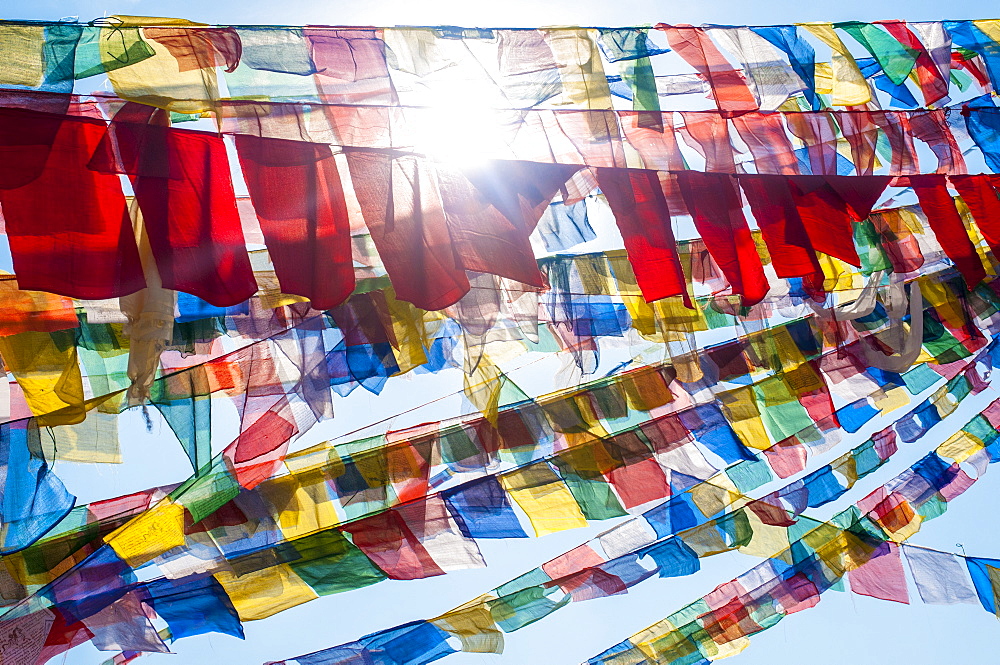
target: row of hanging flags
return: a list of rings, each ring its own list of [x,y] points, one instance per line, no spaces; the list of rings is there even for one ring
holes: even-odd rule
[[[507,29],[213,26],[177,19],[116,16],[93,22],[0,22],[0,211],[16,274],[0,276],[0,352],[8,378],[0,386],[0,660],[39,665],[88,640],[120,665],[180,638],[211,632],[243,637],[242,625],[323,596],[486,565],[476,540],[538,536],[616,518],[605,533],[448,612],[285,661],[302,665],[423,665],[458,651],[500,654],[504,637],[574,602],[621,594],[644,580],[694,574],[705,556],[735,550],[762,561],[746,573],[591,659],[589,663],[705,663],[746,649],[749,636],[815,604],[829,588],[909,603],[904,557],[920,599],[931,604],[975,603],[997,613],[1000,561],[933,551],[906,542],[999,460],[1000,402],[986,400],[998,365],[1000,209],[1000,20],[758,26]],[[55,462],[119,463],[118,414],[141,404],[162,416],[193,467],[187,481],[80,506],[59,479]],[[462,378],[464,416],[297,450],[295,442],[358,386],[378,396],[389,380],[412,372]],[[944,443],[825,522],[806,513],[832,503],[928,434]],[[520,389],[510,362],[555,357],[562,365],[554,392],[531,396]],[[231,400],[240,415],[236,438],[212,446],[213,404]],[[601,376],[602,351],[633,358]],[[852,447],[819,469],[808,462],[842,444]],[[959,428],[952,413],[974,414]]]
[[[35,584],[40,593],[14,608],[20,623],[45,622],[57,627],[44,646],[49,656],[88,638],[107,648],[165,649],[155,631],[142,616],[123,627],[122,613],[146,603],[167,621],[173,638],[210,631],[241,635],[240,621],[260,619],[324,595],[357,589],[386,579],[416,579],[485,564],[474,540],[526,536],[512,508],[515,504],[528,516],[536,535],[586,525],[587,521],[623,516],[630,507],[656,505],[582,546],[435,619],[384,631],[351,644],[296,659],[308,663],[348,663],[364,654],[379,655],[391,645],[392,662],[427,662],[455,651],[446,640],[458,636],[465,651],[498,652],[502,632],[513,632],[572,602],[613,595],[657,574],[666,577],[696,572],[699,557],[734,550],[777,560],[772,576],[789,571],[800,606],[782,608],[788,613],[809,607],[848,570],[854,591],[899,601],[906,583],[873,570],[900,561],[893,545],[916,533],[922,521],[944,513],[947,503],[966,491],[994,460],[1000,402],[994,401],[915,465],[827,524],[810,519],[802,511],[832,502],[892,458],[899,442],[914,443],[968,398],[989,388],[984,375],[997,359],[995,342],[938,373],[920,364],[894,389],[918,392],[937,386],[932,395],[831,463],[754,501],[744,493],[803,470],[807,456],[834,448],[843,430],[855,432],[880,413],[867,402],[840,409],[758,454],[742,444],[739,433],[748,427],[712,403],[679,408],[597,436],[582,416],[581,398],[626,420],[625,412],[673,404],[662,366],[634,370],[572,394],[539,400],[531,409],[505,409],[495,428],[482,419],[448,424],[435,431],[396,432],[385,445],[350,454],[353,445],[321,445],[284,457],[287,472],[251,487],[222,464],[176,488],[160,488],[83,507],[40,542],[6,558],[13,578]],[[432,474],[435,463],[481,471],[474,480],[436,491]],[[81,554],[83,562],[63,574],[47,568],[87,536],[100,533]],[[154,579],[139,582],[134,569],[152,561],[160,572]],[[577,442],[551,454],[549,440],[576,434]],[[501,473],[494,467],[505,457],[517,466]],[[871,380],[877,398],[890,386]],[[703,653],[724,647],[709,639]],[[780,422],[792,427],[787,407]],[[957,563],[945,579],[950,590]],[[910,400],[899,394],[896,408]],[[978,472],[970,477],[958,464]]]

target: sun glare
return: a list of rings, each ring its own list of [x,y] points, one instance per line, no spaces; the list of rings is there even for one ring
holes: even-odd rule
[[[437,103],[432,106],[414,110],[407,124],[414,150],[435,160],[462,165],[474,165],[489,159],[510,158],[511,154],[508,144],[509,133],[505,128],[499,111],[492,108],[470,105],[466,99],[462,104]]]

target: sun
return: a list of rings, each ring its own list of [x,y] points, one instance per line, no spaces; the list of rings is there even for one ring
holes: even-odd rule
[[[481,164],[490,159],[508,159],[512,157],[509,143],[510,133],[504,120],[503,111],[495,108],[470,104],[468,100],[452,103],[440,99],[432,105],[418,108],[412,107],[404,111],[406,133],[403,139],[414,151],[434,160],[461,166],[469,166]]]

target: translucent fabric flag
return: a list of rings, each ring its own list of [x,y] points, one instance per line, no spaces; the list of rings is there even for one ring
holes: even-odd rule
[[[819,273],[820,267],[808,233],[799,214],[787,180],[778,176],[756,175],[740,175],[739,181],[769,251],[776,274],[780,277],[805,277]]]
[[[506,494],[495,477],[486,477],[481,480],[464,484],[457,488],[443,492],[443,496],[458,526],[466,537],[475,538],[518,538],[527,537],[519,523]]]
[[[647,30],[632,28],[601,28],[599,46],[609,62],[617,62],[650,57],[668,52],[670,49],[658,47],[649,39]]]
[[[968,570],[953,554],[912,546],[904,545],[903,550],[921,600],[928,604],[939,604],[975,603],[977,599],[976,590],[970,582]]]
[[[802,113],[786,114],[785,118],[789,131],[803,143],[808,159],[809,174],[816,175],[838,175],[840,158],[838,151],[838,129],[832,112],[819,112],[815,113]],[[804,161],[800,157],[800,163]]]
[[[5,85],[14,85],[30,87],[39,86],[43,81],[45,70],[43,51],[46,41],[43,25],[26,25],[24,26],[5,26],[4,34],[0,39],[0,53],[5,59],[4,69],[0,74],[0,81]]]
[[[602,191],[607,199],[623,237],[633,271],[647,303],[669,296],[686,294],[686,287],[670,222],[670,214],[656,171],[613,169],[598,169],[598,178]]]
[[[56,619],[56,615],[52,610],[43,609],[6,622],[0,631],[0,641],[4,646],[1,653],[7,662],[20,662],[29,663],[46,662],[41,656]]]
[[[634,409],[648,411],[668,403],[674,399],[669,387],[669,379],[665,378],[663,374],[655,370],[640,370],[621,377],[621,385],[626,395],[630,407]]]
[[[597,31],[577,28],[542,29],[545,41],[551,50],[562,84],[562,91],[559,99],[553,103],[567,104],[587,109],[613,109],[610,91],[596,39],[598,35]],[[602,121],[598,116],[593,124],[589,119],[591,114],[586,115],[594,136],[600,136]]]
[[[50,601],[70,625],[97,613],[133,589],[137,583],[137,579],[129,565],[110,547],[101,547],[74,568],[61,575],[42,591],[43,596]]]
[[[382,292],[375,291],[355,295],[342,305],[331,310],[331,315],[344,338],[327,356],[326,361],[331,383],[336,390],[339,384],[345,384],[345,395],[358,384],[375,394],[379,394],[388,378],[399,370],[392,348],[392,332],[387,302]]]
[[[333,502],[323,483],[314,476],[296,474],[291,476],[275,478],[262,484],[259,491],[261,497],[268,507],[270,515],[275,519],[280,530],[281,536],[289,540],[320,531],[329,529],[340,522],[335,510]],[[309,538],[303,538],[303,546]]]
[[[193,468],[197,472],[202,470],[211,460],[211,402],[208,393],[208,378],[205,374],[205,368],[202,367],[165,377],[159,381],[154,382],[149,401],[156,406],[183,447]]]
[[[910,176],[908,180],[920,202],[921,208],[927,216],[928,222],[949,259],[953,261],[965,279],[968,288],[971,289],[985,277],[985,270],[955,206],[954,200],[948,191],[945,176],[941,175],[924,175],[922,176]]]
[[[274,338],[274,343],[283,354],[289,365],[295,368],[286,370],[290,378],[295,381],[290,392],[308,408],[309,414],[303,413],[300,418],[296,411],[297,422],[303,429],[318,421],[333,418],[333,407],[330,392],[329,374],[326,361],[327,344],[324,338],[326,324],[321,317],[308,317],[287,332]]]
[[[762,300],[770,289],[746,220],[743,215],[736,180],[730,175],[701,173],[693,171],[685,171],[677,174],[678,184],[698,231],[712,256],[732,286],[733,292],[742,296],[743,306],[750,306]]]
[[[4,76],[34,81],[23,85],[43,91],[54,93],[71,93],[73,88],[75,63],[79,46],[84,30],[79,24],[59,23],[55,24],[14,27],[10,24],[11,31],[9,40],[5,46],[5,56],[10,59],[14,72],[6,70]],[[42,64],[40,81],[35,78],[40,55]],[[38,50],[36,40],[38,35],[43,35],[44,42]]]
[[[136,568],[170,550],[185,545],[184,520],[185,510],[183,505],[167,499],[154,505],[148,510],[125,524],[108,536],[109,550],[131,566]]]
[[[622,73],[622,78],[629,86],[633,103],[633,109],[639,111],[659,111],[660,108],[655,77],[650,57],[670,51],[657,47],[648,39],[648,29],[622,28],[600,28],[599,46],[609,62],[619,63],[619,69]],[[662,128],[662,126],[654,124],[654,127]]]
[[[482,164],[454,169],[443,163],[437,166],[437,175],[448,229],[458,262],[466,270],[496,274],[522,283],[541,287],[542,281],[528,238],[542,214],[557,192],[579,168],[573,165],[535,164],[529,162],[490,160]]]
[[[894,543],[886,542],[879,547],[865,564],[858,568],[850,571],[848,575],[852,591],[859,594],[905,604],[909,603],[906,580],[902,565],[899,546]]]
[[[371,104],[376,106],[397,104],[398,100],[388,69],[386,58],[386,47],[381,30],[358,28],[337,29],[317,26],[306,28],[304,33],[310,45],[310,53],[316,72],[314,76],[323,101],[335,105]],[[334,106],[324,110],[333,119],[343,111]],[[376,109],[374,116],[380,120],[389,117],[384,109]]]
[[[138,592],[143,602],[151,607],[168,625],[173,640],[214,631],[243,639],[244,634],[235,609],[221,585],[212,576],[204,579],[185,582],[166,579],[149,583]]]
[[[317,594],[307,585],[285,563],[239,575],[226,571],[217,572],[214,577],[222,586],[236,610],[241,621],[249,621],[260,620],[317,598]]]
[[[948,71],[947,75],[935,59],[935,51],[941,48],[933,37],[934,33],[920,30],[920,24],[908,24],[903,21],[884,21],[879,24],[906,49],[915,54],[914,69],[918,83],[924,98],[924,104],[928,106],[947,99],[949,91],[950,55],[945,61]],[[938,23],[936,34],[940,37],[944,32]],[[923,41],[917,35],[922,32]]]
[[[766,39],[748,27],[734,27],[730,28],[708,28],[707,32],[725,48],[737,55],[755,93],[761,111],[773,111],[778,109],[785,101],[806,89],[804,83],[781,56],[780,51]]]
[[[554,203],[550,204],[540,219],[537,228],[537,233],[541,238],[546,250],[550,252],[562,252],[578,244],[594,240],[597,236],[588,219],[586,202],[582,201],[571,205],[566,205],[562,203]]]
[[[77,424],[45,428],[39,431],[41,454],[46,460],[88,463],[122,463],[119,443],[117,414],[110,414],[95,410],[89,413],[84,421]]]
[[[307,98],[319,97],[315,81],[312,75],[317,72],[310,53],[310,44],[301,28],[264,27],[239,26],[234,29],[243,49],[239,66],[225,73],[225,82],[231,98],[260,98],[265,96],[270,99]]]
[[[827,23],[811,23],[801,25],[832,49],[831,63],[833,70],[833,105],[842,106],[857,106],[867,104],[871,98],[871,93],[866,80],[850,52],[833,30],[833,24]]]
[[[663,538],[680,533],[698,525],[699,521],[695,516],[691,499],[686,493],[671,498],[666,502],[645,512],[643,517],[656,533],[657,538]]]
[[[974,112],[970,111],[965,117],[966,127],[970,136],[982,152],[989,168],[995,173],[1000,173],[1000,110],[988,102],[982,101]],[[969,107],[976,103],[974,99]]]
[[[892,112],[872,111],[869,116],[882,131],[889,143],[891,151],[890,175],[904,175],[920,172],[918,158],[912,135],[907,126],[907,116],[900,112]]]
[[[247,301],[231,307],[215,307],[195,296],[184,293],[177,293],[177,315],[174,320],[178,323],[185,323],[218,317],[228,316],[249,315],[249,302]]]
[[[136,593],[130,592],[95,614],[83,619],[83,623],[93,635],[92,642],[97,649],[104,651],[126,651],[168,653],[168,649],[143,611]]]
[[[782,114],[775,113],[769,114],[746,113],[733,118],[733,123],[742,140],[746,143],[754,159],[757,174],[772,174],[793,175],[799,173],[798,161],[785,129]]]
[[[886,176],[863,177],[835,176],[799,176],[790,178],[792,196],[813,248],[824,253],[856,266],[861,265],[853,240],[852,223],[866,218],[889,183],[890,178]]]
[[[39,418],[36,425],[53,426],[79,423],[84,420],[85,414],[83,380],[76,347],[72,340],[72,331],[59,331],[54,333],[27,332],[0,338],[0,355],[19,386],[25,402],[30,412]],[[26,427],[29,421],[23,420],[20,425]]]
[[[948,125],[947,119],[943,110],[937,109],[911,113],[909,117],[909,126],[914,137],[922,141],[928,145],[939,161],[935,173],[960,174],[968,173],[965,160],[954,136]]]
[[[342,303],[354,289],[355,277],[351,255],[350,226],[344,193],[334,157],[328,145],[263,138],[237,134],[236,145],[242,170],[282,292],[308,297],[316,309],[329,309]]]
[[[405,521],[410,530],[444,572],[472,568],[484,567],[486,565],[474,540],[466,536],[461,532],[441,496],[436,494],[417,501],[400,505],[396,509]]]
[[[331,529],[323,531],[292,541],[279,549],[282,555],[288,554],[290,568],[320,596],[362,588],[386,579],[386,574],[371,561],[339,531]]]
[[[914,50],[901,43],[891,35],[881,30],[874,24],[853,21],[833,24],[835,28],[842,30],[850,35],[860,43],[875,57],[885,74],[893,84],[900,85],[905,81],[915,65],[916,55]]]
[[[230,464],[236,479],[243,487],[250,489],[272,476],[280,465],[291,439],[300,433],[299,418],[308,423],[310,414],[302,414],[302,410],[297,408],[288,395],[280,395],[276,398],[271,395],[255,395],[243,404],[241,410],[241,430],[239,435],[223,452],[223,456]],[[252,378],[257,385],[248,389],[252,396],[254,389],[267,390],[267,384],[263,382],[269,377],[265,375]],[[316,422],[313,415],[311,423]]]
[[[656,28],[664,32],[671,47],[711,85],[716,104],[721,111],[744,111],[758,109],[758,104],[742,75],[732,67],[708,36],[704,29],[691,26],[671,26],[659,23]]]
[[[1000,204],[1000,198],[997,193],[997,186],[1000,182],[997,176],[981,175],[976,176],[962,175],[949,175],[949,182],[954,187],[970,210],[978,228],[989,245],[994,252],[1000,251]]]
[[[765,39],[788,56],[791,67],[805,85],[804,93],[812,108],[817,110],[822,107],[820,100],[816,93],[816,86],[815,79],[816,75],[815,52],[812,46],[800,36],[796,26],[775,26],[771,27],[750,27],[752,31]]]
[[[729,134],[728,123],[725,114],[690,112],[681,112],[684,122],[682,129],[682,135],[687,143],[704,157],[705,161],[704,171],[710,172],[735,173],[734,152]]]
[[[531,107],[562,93],[562,83],[554,55],[541,30],[497,30],[497,64],[500,74],[498,83],[515,108]]]
[[[376,655],[390,663],[411,663],[415,665],[422,665],[439,659],[456,651],[447,641],[450,635],[435,624],[425,621],[416,621],[398,627],[392,630],[371,634],[358,641],[364,645],[364,653],[367,658]],[[307,661],[305,665],[312,665]]]
[[[107,69],[106,73],[116,94],[123,99],[180,113],[197,113],[212,110],[219,96],[216,67],[222,65],[231,70],[236,68],[240,57],[241,45],[234,29],[214,28],[182,19],[123,16],[113,16],[109,19],[115,24],[108,30],[140,29],[145,48],[152,51],[152,56],[131,58],[131,53],[135,46],[125,51],[129,54],[129,65]],[[116,34],[108,36],[108,41],[115,41]]]
[[[0,335],[5,336],[29,331],[46,332],[75,328],[79,324],[72,300],[44,292],[19,290],[17,280],[11,276],[5,279],[0,275],[0,307],[8,313],[0,324]]]
[[[70,511],[75,501],[49,467],[45,460],[37,455],[37,425],[29,420],[0,425],[0,459],[3,471],[0,475],[3,479],[0,495],[2,502],[2,512],[0,516],[3,552],[10,553],[25,548],[49,530]]]
[[[781,441],[813,425],[813,417],[798,399],[792,388],[793,379],[788,378],[787,375],[780,375],[761,382],[754,387],[754,393],[764,424],[774,441]],[[819,422],[824,418],[832,416],[832,404],[828,404],[824,412],[816,412],[815,421]],[[825,390],[825,385],[816,390]]]
[[[4,108],[1,114],[4,120],[0,143],[7,166],[0,168],[0,203],[3,207],[6,232],[20,288],[50,292],[73,297],[95,299],[115,297],[140,290],[145,284],[121,186],[116,177],[97,173],[87,168],[87,163],[107,130],[103,122],[82,118],[63,117]],[[54,262],[67,269],[51,271]]]
[[[877,233],[884,239],[891,239],[892,242],[882,242],[895,272],[906,272],[917,270],[924,262],[924,258],[920,250],[917,238],[900,211],[873,212],[870,218]]]
[[[618,497],[612,492],[610,484],[600,477],[587,477],[587,474],[576,474],[567,463],[560,460],[556,464],[562,473],[563,480],[569,489],[585,518],[589,520],[603,520],[623,516],[627,514]]]
[[[949,80],[953,65],[952,58],[952,39],[944,23],[939,21],[908,23],[920,38],[934,64],[945,81]]]
[[[426,310],[438,310],[455,303],[469,290],[469,283],[464,271],[456,263],[442,203],[432,184],[431,166],[426,161],[412,157],[394,157],[390,154],[371,152],[347,151],[347,158],[352,178],[367,226],[393,283],[397,297]]]
[[[393,510],[373,515],[343,526],[342,530],[350,534],[354,545],[360,549],[371,561],[391,579],[417,579],[444,574],[446,571],[439,567],[428,551],[421,543],[417,535],[411,530],[399,512]]]
[[[578,504],[564,482],[544,463],[537,463],[503,475],[500,480],[504,488],[528,516],[537,535],[540,536],[567,529],[578,528],[586,525],[587,521]]]
[[[106,173],[124,173],[130,175],[153,255],[164,288],[191,293],[216,306],[233,306],[249,298],[257,289],[246,250],[224,143],[219,135],[166,127],[163,113],[135,104],[126,104],[116,115],[109,130],[108,139],[96,153],[90,167]]]
[[[843,136],[850,146],[852,159],[857,175],[861,176],[872,175],[875,168],[877,144],[879,135],[878,128],[868,111],[851,111],[839,113],[837,117]]]
[[[657,573],[661,578],[678,577],[694,574],[700,570],[700,561],[694,552],[679,538],[671,538],[665,541],[639,551],[640,556],[648,556],[655,562],[658,568]]]
[[[615,489],[622,502],[624,508],[628,510],[669,495],[670,491],[667,479],[664,470],[656,459],[651,457],[640,461],[625,465],[607,472],[607,478],[609,482]]]
[[[461,641],[461,651],[472,653],[501,653],[503,649],[503,635],[498,629],[489,609],[488,602],[489,595],[485,595],[431,620],[433,624]]]
[[[677,140],[674,125],[674,113],[622,112],[618,114],[622,129],[629,143],[640,155],[645,168],[665,171],[680,170],[687,168],[682,154],[677,145]]]
[[[542,569],[536,569],[500,586],[493,590],[498,599],[490,603],[490,611],[498,627],[505,632],[512,632],[531,624],[572,602],[572,597],[561,590]]]
[[[1000,560],[966,557],[965,560],[980,602],[986,611],[995,614],[1000,613],[1000,593]]]
[[[256,27],[244,26],[236,29],[242,48],[240,63],[256,70],[287,73],[303,76],[309,76],[317,71],[310,55],[309,43],[305,40],[303,30],[277,27]]]
[[[742,440],[737,435],[734,429],[725,418],[719,406],[714,404],[705,404],[678,413],[681,424],[701,443],[728,463],[733,463],[739,460],[746,460],[755,459]]]
[[[990,82],[995,90],[1000,87],[1000,45],[995,38],[1000,33],[995,22],[989,21],[944,21],[943,25],[951,38],[953,46],[961,47],[974,52],[980,56],[985,66]]]
[[[154,56],[156,52],[142,37],[140,27],[116,26],[85,26],[80,35],[73,62],[73,75],[77,80],[96,76],[115,69],[131,65]]]
[[[177,59],[178,68],[181,72],[197,69],[207,69],[221,66],[229,70],[235,69],[242,55],[242,44],[234,28],[228,27],[219,27],[204,29],[196,27],[189,22],[175,19],[173,24],[185,27],[178,29],[163,27],[171,21],[158,18],[159,28],[146,27],[143,33],[151,39],[166,46],[167,50]]]
[[[268,346],[257,344],[240,350],[237,357],[240,362],[241,378],[240,391],[235,394],[236,407],[240,417],[239,435],[222,452],[239,484],[250,489],[273,475],[280,465],[291,439],[300,433],[300,420],[304,430],[315,421],[315,415],[308,411],[301,402],[293,401],[292,395],[301,390],[301,386],[295,384],[302,380],[296,371],[290,371],[277,362]]]

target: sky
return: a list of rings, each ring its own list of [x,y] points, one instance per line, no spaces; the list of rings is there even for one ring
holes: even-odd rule
[[[672,2],[565,0],[508,0],[501,2],[390,0],[359,2],[260,1],[255,0],[175,1],[123,0],[113,5],[97,0],[2,0],[0,13],[4,19],[56,19],[74,15],[84,21],[108,14],[167,16],[220,24],[445,25],[492,27],[556,25],[634,25],[658,22],[731,25],[903,18],[909,20],[991,18],[995,5],[973,1],[892,3],[867,0],[803,3],[789,0]],[[369,632],[439,614],[583,542],[615,523],[605,522],[583,529],[523,540],[479,541],[489,567],[410,582],[390,581],[349,593],[325,597],[246,626],[246,642],[220,634],[187,638],[172,645],[177,655],[149,655],[137,662],[152,665],[251,665],[290,657],[356,639]],[[784,619],[778,626],[752,638],[749,649],[729,661],[736,665],[867,664],[887,661],[919,663],[995,663],[995,644],[1000,631],[996,618],[976,606],[906,606],[845,593],[828,592],[817,607]],[[758,563],[736,552],[703,559],[703,571],[687,578],[645,581],[622,596],[572,604],[538,623],[507,636],[505,655],[455,654],[441,662],[458,665],[514,663],[520,665],[578,663],[660,619]],[[147,434],[138,411],[124,415],[123,466],[57,465],[56,471],[83,502],[182,480],[189,474],[188,464],[160,421]],[[960,543],[971,556],[1000,557],[1000,512],[990,508],[1000,492],[1000,469],[994,469],[950,506],[947,514],[925,525],[912,543],[955,552]],[[454,391],[454,378],[393,377],[380,398],[358,390],[347,398],[335,399],[336,421],[316,428],[301,443],[317,442]],[[966,400],[957,412],[922,442],[904,448],[883,469],[862,481],[836,504],[839,508],[857,500],[923,455],[997,395],[992,389]],[[450,415],[461,401],[454,395],[427,409],[392,420],[393,428]],[[86,645],[53,662],[74,665],[96,665],[112,655]],[[215,417],[215,441],[230,441],[233,422]],[[553,366],[540,361],[523,372],[536,383]],[[813,463],[813,468],[861,441],[849,441]]]

